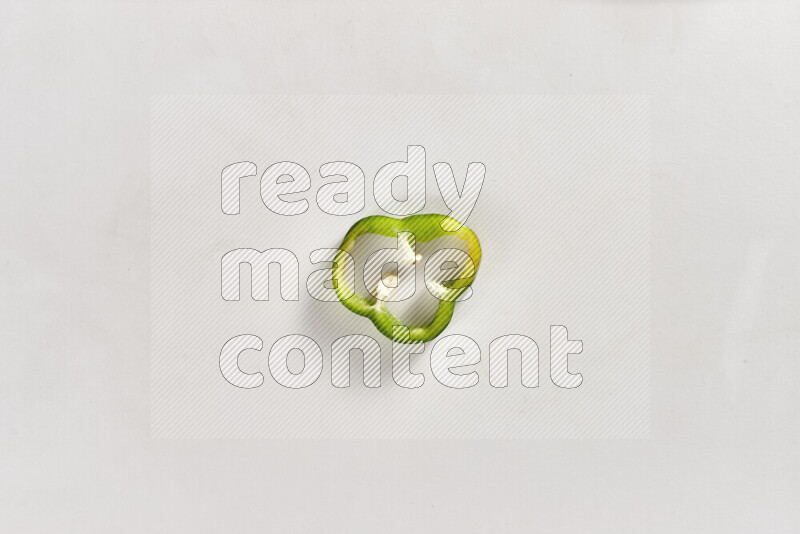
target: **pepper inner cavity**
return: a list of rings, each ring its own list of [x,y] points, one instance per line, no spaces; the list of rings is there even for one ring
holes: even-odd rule
[[[437,251],[446,248],[457,248],[466,252],[468,250],[466,241],[454,236],[443,236],[428,242],[415,241],[412,245],[407,239],[401,239],[398,244],[398,238],[371,233],[359,235],[350,251],[356,266],[356,281],[355,294],[365,299],[370,305],[384,307],[407,327],[421,327],[430,324],[436,316],[440,301],[426,288],[424,274],[426,260]],[[398,253],[392,255],[391,261],[384,264],[379,275],[366,282],[370,284],[369,290],[365,281],[365,268],[368,258],[375,252],[384,249],[395,249]],[[413,295],[408,292],[413,284]]]

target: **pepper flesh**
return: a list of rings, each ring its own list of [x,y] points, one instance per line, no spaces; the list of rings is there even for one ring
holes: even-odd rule
[[[447,326],[452,318],[456,300],[473,282],[481,260],[481,248],[476,235],[467,226],[462,226],[456,231],[446,231],[442,228],[452,228],[455,220],[448,216],[439,214],[412,215],[401,219],[383,216],[370,216],[357,221],[348,231],[339,247],[340,251],[334,261],[333,280],[337,295],[346,308],[357,314],[369,318],[380,332],[388,338],[401,343],[412,343],[430,341],[439,335]],[[390,312],[380,299],[373,302],[358,294],[345,283],[343,252],[349,253],[353,248],[358,237],[367,234],[376,234],[395,238],[399,232],[411,232],[418,242],[428,242],[441,237],[452,236],[463,239],[467,246],[467,253],[472,260],[474,267],[469,273],[465,267],[457,278],[445,286],[453,290],[444,300],[440,300],[435,317],[425,326],[411,326],[405,325]],[[408,333],[395,332],[394,326],[407,326]]]

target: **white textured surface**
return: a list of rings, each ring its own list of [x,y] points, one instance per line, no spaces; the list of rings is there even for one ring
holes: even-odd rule
[[[799,530],[798,391],[798,174],[800,11],[797,2],[717,2],[397,3],[375,6],[359,3],[290,3],[4,2],[0,34],[0,165],[4,194],[1,261],[3,370],[0,374],[0,532],[430,531],[595,532],[795,532]],[[463,93],[652,94],[652,439],[632,441],[153,441],[150,436],[148,331],[148,206],[150,95],[170,93]]]
[[[649,236],[650,226],[648,97],[638,96],[407,96],[261,97],[171,95],[153,98],[151,259],[152,391],[153,436],[159,438],[643,438],[649,437]],[[413,391],[396,387],[391,375],[392,344],[365,318],[351,313],[338,302],[321,303],[297,289],[313,268],[308,259],[313,249],[338,246],[352,224],[367,215],[384,214],[376,204],[376,172],[394,158],[405,158],[407,142],[419,143],[420,162],[413,196],[427,213],[448,213],[429,167],[446,160],[463,174],[471,161],[480,160],[488,174],[467,226],[477,233],[483,252],[471,299],[456,305],[452,320],[441,336],[464,334],[482,347],[479,361],[471,369],[485,378],[469,390],[448,388],[433,377],[430,341],[411,360],[411,370],[425,386]],[[352,334],[371,335],[381,343],[384,378],[382,390],[370,391],[355,385],[345,393],[331,386],[330,362],[298,391],[281,387],[278,375],[256,390],[236,389],[220,378],[219,348],[234,335],[255,334],[263,340],[264,350],[241,353],[240,368],[249,374],[273,368],[282,351],[272,354],[278,337],[297,334],[312,338],[303,344],[328,356],[335,338]],[[241,180],[241,213],[227,216],[220,209],[220,173],[233,160],[249,157],[262,167],[286,166],[306,176],[332,156],[358,162],[368,176],[366,209],[350,216],[334,216],[306,203],[306,213],[282,216],[267,210],[258,195],[259,176]],[[499,391],[488,383],[491,341],[509,334],[528,334],[543,348],[538,363],[547,379],[535,392],[520,385],[520,355],[512,354],[510,387]],[[407,257],[409,233],[353,247],[357,293],[378,286],[379,266],[396,255]],[[413,284],[415,264],[401,260],[400,285],[392,297],[406,300],[385,305],[392,312],[427,298],[439,306],[421,282]],[[573,340],[585,340],[586,351],[565,349],[582,344],[553,343],[563,358],[552,356],[550,325],[566,325]],[[419,240],[415,251],[424,256],[446,245]],[[268,256],[282,259],[280,269],[270,269],[270,300],[266,298]],[[299,196],[312,197],[321,180],[316,175],[308,193],[286,197],[299,205]],[[565,354],[571,351],[571,372],[587,376],[568,379]],[[259,268],[244,267],[240,282],[238,262],[247,258]],[[412,318],[406,326],[428,324]]]

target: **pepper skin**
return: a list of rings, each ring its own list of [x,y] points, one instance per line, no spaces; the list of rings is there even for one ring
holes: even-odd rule
[[[436,214],[412,215],[401,219],[383,216],[372,216],[361,219],[349,229],[338,249],[348,253],[352,250],[358,237],[365,234],[377,234],[395,238],[399,232],[412,232],[417,242],[425,242],[446,236],[453,236],[465,240],[467,247],[467,253],[473,261],[474,269],[469,273],[464,269],[456,279],[445,286],[454,290],[445,300],[440,300],[436,314],[432,321],[424,326],[408,327],[408,335],[395,335],[393,326],[403,324],[387,308],[382,301],[371,302],[362,296],[356,294],[345,282],[344,261],[340,259],[341,251],[334,261],[332,280],[340,301],[352,312],[369,318],[380,332],[388,338],[401,343],[413,343],[430,341],[439,335],[448,325],[453,315],[456,299],[473,282],[481,260],[481,249],[477,236],[464,225],[454,232],[444,232],[443,227],[452,227],[455,220],[446,215]]]

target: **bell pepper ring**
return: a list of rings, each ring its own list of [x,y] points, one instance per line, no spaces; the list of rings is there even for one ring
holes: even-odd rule
[[[473,231],[447,215],[437,214],[425,214],[398,218],[383,216],[369,216],[358,221],[350,228],[339,247],[339,251],[334,260],[332,280],[337,296],[342,304],[352,312],[370,319],[379,332],[388,338],[400,343],[414,343],[430,341],[438,336],[451,322],[456,301],[474,281],[481,259],[481,248],[477,237]],[[415,242],[424,243],[443,237],[451,236],[462,240],[466,246],[466,253],[472,261],[462,267],[458,275],[443,283],[444,292],[434,296],[439,300],[435,315],[429,323],[419,326],[404,325],[388,308],[380,291],[371,298],[357,294],[349,279],[355,280],[354,273],[347,273],[347,267],[354,263],[344,256],[351,253],[359,237],[368,234],[398,238],[398,248],[404,245],[403,238],[411,240],[405,242],[407,251],[414,255]],[[388,277],[396,282],[391,274],[381,280],[386,283]],[[393,328],[401,325],[408,328]]]

